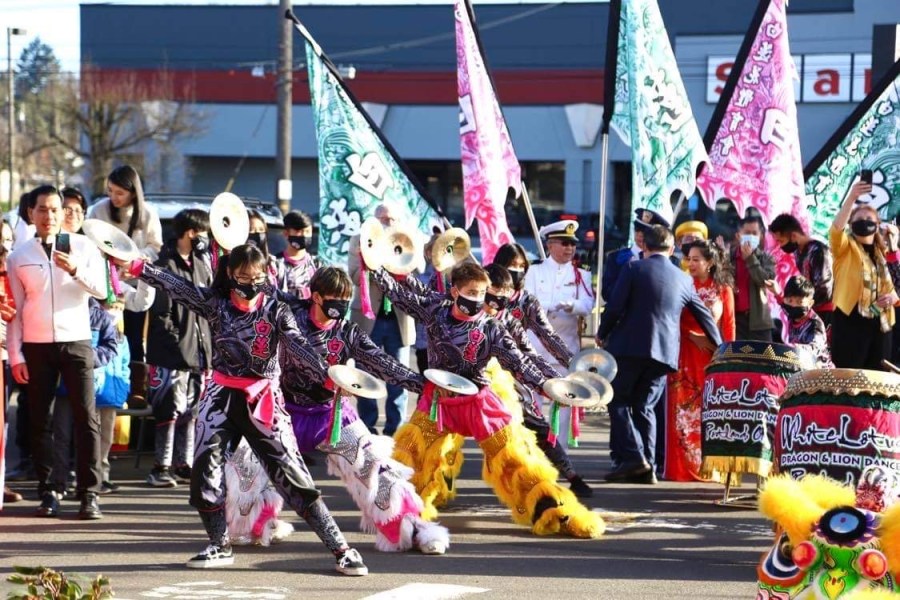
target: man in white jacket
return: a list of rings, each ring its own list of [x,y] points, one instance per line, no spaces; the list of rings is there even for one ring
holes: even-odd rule
[[[53,489],[50,479],[52,454],[44,442],[47,419],[60,375],[69,392],[75,427],[77,490],[81,500],[79,519],[101,519],[97,496],[101,484],[99,419],[95,406],[93,379],[94,361],[91,340],[88,300],[90,295],[103,300],[106,296],[106,270],[97,247],[82,235],[69,233],[69,252],[64,252],[56,247],[63,217],[62,202],[58,191],[53,186],[41,186],[31,192],[29,214],[35,228],[35,237],[21,244],[8,258],[7,270],[17,312],[9,327],[8,336],[9,361],[14,379],[27,387],[30,406],[30,435],[41,503],[37,516],[58,517],[60,490]]]

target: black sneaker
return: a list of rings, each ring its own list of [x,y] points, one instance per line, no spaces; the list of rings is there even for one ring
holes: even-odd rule
[[[111,482],[107,481],[103,481],[101,484],[101,488],[97,493],[101,495],[106,495],[118,492],[120,490],[120,486]]]
[[[103,516],[99,508],[97,494],[93,492],[86,492],[81,501],[81,506],[77,516],[82,520],[97,520],[102,519]]]
[[[59,496],[56,492],[50,491],[43,492],[41,503],[34,516],[50,518],[59,516]]]
[[[576,475],[569,480],[570,484],[570,488],[576,497],[581,498],[589,498],[593,496],[592,488],[589,487],[580,476]]]
[[[147,477],[146,481],[151,487],[166,488],[170,488],[177,487],[178,484],[176,480],[169,471],[168,467],[164,467],[156,466]]]
[[[368,574],[368,569],[364,564],[360,555],[356,549],[349,548],[337,556],[336,570],[343,575],[354,576],[364,576]]]
[[[174,467],[171,471],[171,474],[178,483],[189,484],[191,479],[191,467],[186,464]]]
[[[210,543],[204,551],[191,558],[186,564],[187,567],[196,569],[217,568],[233,565],[234,560],[233,552],[230,544],[221,545]]]

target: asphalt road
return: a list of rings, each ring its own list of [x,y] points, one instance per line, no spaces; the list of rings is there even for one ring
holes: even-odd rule
[[[122,485],[121,493],[100,498],[105,519],[93,522],[76,521],[77,503],[65,500],[61,519],[39,519],[31,516],[37,505],[31,482],[13,485],[28,496],[25,501],[7,506],[0,514],[0,589],[4,598],[11,585],[4,581],[14,565],[44,565],[70,572],[109,575],[117,598],[246,598],[413,599],[468,598],[540,599],[558,598],[673,599],[754,598],[755,564],[771,537],[769,526],[754,510],[716,507],[712,502],[723,494],[719,485],[662,483],[656,486],[600,485],[601,476],[607,469],[605,416],[591,416],[585,426],[581,447],[573,451],[576,464],[596,491],[588,505],[609,515],[609,532],[601,540],[575,540],[561,537],[539,538],[513,524],[480,478],[480,450],[469,441],[458,499],[441,517],[451,532],[451,549],[446,556],[377,553],[370,536],[360,533],[354,507],[339,483],[326,474],[323,460],[312,468],[328,504],[351,543],[360,550],[371,572],[368,577],[350,578],[334,573],[332,558],[299,517],[289,518],[297,530],[283,545],[237,549],[235,565],[227,570],[188,570],[183,562],[205,546],[205,537],[195,512],[187,504],[187,486],[166,490],[150,489],[143,482],[153,457],[144,457],[141,470],[133,469],[133,459],[120,458],[113,463],[113,479]],[[749,477],[743,492],[753,490]]]

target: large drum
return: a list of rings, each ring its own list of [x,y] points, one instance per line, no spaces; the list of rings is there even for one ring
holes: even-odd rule
[[[886,372],[850,369],[823,369],[803,372],[791,378],[782,397],[782,405],[777,421],[775,444],[776,470],[798,478],[808,473],[821,473],[842,482],[855,486],[863,469],[870,465],[881,465],[900,474],[900,376]]]
[[[717,471],[721,473],[748,473],[767,477],[772,467],[774,431],[779,408],[779,397],[786,387],[790,376],[813,365],[811,356],[788,345],[755,341],[735,341],[720,345],[706,369],[701,417],[702,457],[701,473],[710,476]]]

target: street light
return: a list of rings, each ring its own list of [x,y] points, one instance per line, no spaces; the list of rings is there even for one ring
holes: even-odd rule
[[[15,121],[14,90],[14,75],[12,57],[12,47],[11,42],[12,36],[23,36],[27,34],[26,29],[11,27],[7,27],[7,41],[8,63],[7,75],[8,79],[8,146],[9,150],[8,161],[9,191],[9,206],[12,207],[14,195],[14,143]]]

